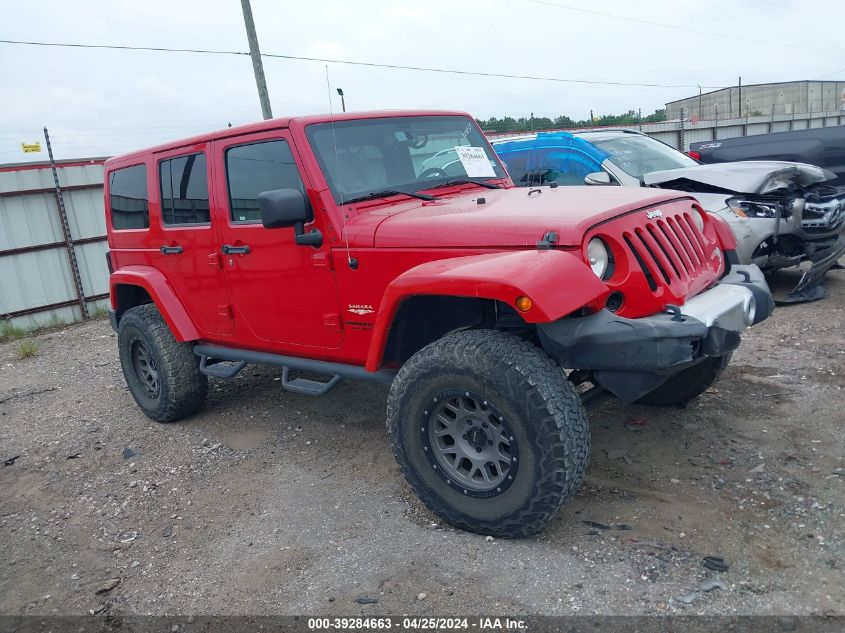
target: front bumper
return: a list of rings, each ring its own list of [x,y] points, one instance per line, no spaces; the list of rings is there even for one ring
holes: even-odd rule
[[[672,375],[711,356],[721,356],[739,347],[741,332],[768,317],[775,306],[772,297],[761,270],[755,265],[734,265],[729,273],[716,286],[692,298],[683,306],[662,314],[636,319],[625,319],[605,310],[587,317],[567,318],[537,326],[542,347],[565,367],[591,371],[596,382],[611,392],[623,402],[631,402],[656,388]]]
[[[841,234],[837,240],[828,248],[818,250],[806,258],[812,263],[810,268],[804,272],[799,282],[785,299],[778,299],[779,303],[796,303],[820,299],[825,296],[825,290],[821,284],[828,270],[836,264],[845,254],[845,234]]]

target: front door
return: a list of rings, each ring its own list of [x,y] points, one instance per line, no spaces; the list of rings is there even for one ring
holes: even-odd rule
[[[264,341],[313,347],[334,348],[341,344],[342,338],[337,290],[328,255],[329,241],[323,219],[319,214],[305,226],[306,232],[316,227],[326,236],[320,248],[296,245],[293,228],[265,229],[262,224],[257,199],[260,192],[288,188],[298,189],[307,196],[307,187],[295,149],[286,131],[270,131],[246,137],[215,142],[216,173],[222,174],[228,188],[219,194],[226,199],[217,201],[226,214],[220,213],[220,235],[222,254],[232,304],[238,323],[242,322],[254,336]]]
[[[234,328],[233,316],[230,310],[222,263],[218,255],[219,245],[210,214],[209,179],[206,144],[197,144],[189,147],[158,154],[156,158],[156,185],[151,202],[160,209],[159,219],[161,236],[156,267],[163,272],[178,297],[203,335],[231,333]]]

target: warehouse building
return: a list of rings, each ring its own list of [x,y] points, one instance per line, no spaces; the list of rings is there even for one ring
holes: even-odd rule
[[[775,115],[789,115],[809,113],[839,113],[843,111],[843,96],[845,96],[845,81],[813,81],[806,80],[801,81],[733,86],[670,102],[665,105],[668,120],[679,119],[682,107],[687,117],[696,116],[702,120],[713,120],[716,116],[718,106],[718,118],[722,119],[748,116],[771,115],[773,106]]]

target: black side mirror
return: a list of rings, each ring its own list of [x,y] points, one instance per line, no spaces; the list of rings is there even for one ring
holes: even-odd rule
[[[308,200],[301,191],[294,189],[278,189],[259,193],[257,197],[263,226],[268,229],[288,227],[294,227],[295,240],[298,245],[309,245],[319,249],[323,242],[321,231],[314,229],[306,234],[304,230],[304,224],[312,219],[310,206]]]
[[[304,195],[296,189],[281,189],[258,193],[257,199],[264,228],[278,228],[294,226],[298,223],[303,223],[309,220],[309,205]]]

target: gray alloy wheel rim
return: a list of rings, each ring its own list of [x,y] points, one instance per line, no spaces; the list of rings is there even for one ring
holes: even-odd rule
[[[460,389],[439,392],[429,402],[424,411],[421,429],[424,450],[433,468],[448,485],[468,496],[487,498],[501,494],[509,487],[515,478],[518,466],[518,446],[506,420],[495,406],[482,396],[474,392]]]
[[[139,339],[132,342],[131,351],[131,359],[134,372],[141,386],[145,393],[149,398],[154,399],[158,397],[160,390],[160,384],[159,375],[156,362],[145,343]]]

